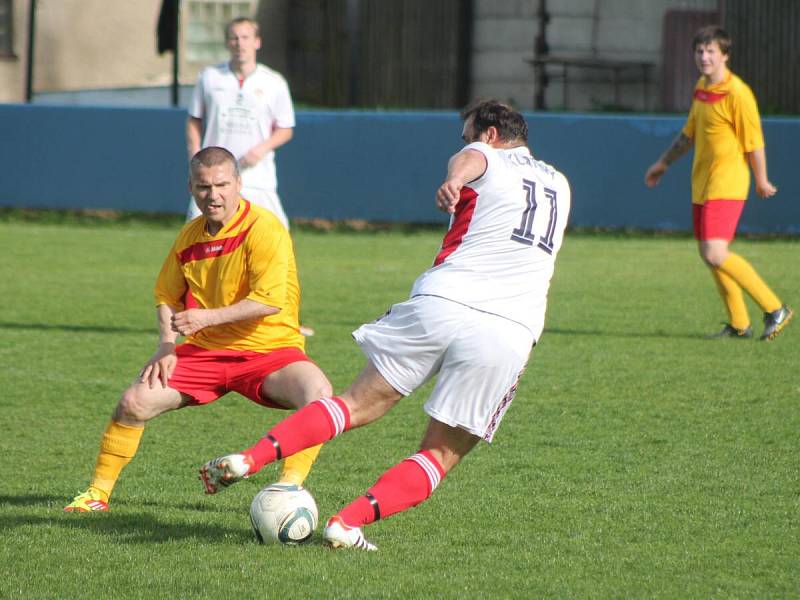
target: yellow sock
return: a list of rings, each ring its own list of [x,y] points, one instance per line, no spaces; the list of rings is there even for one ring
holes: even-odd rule
[[[107,501],[122,470],[130,461],[137,451],[144,429],[143,427],[133,427],[121,424],[112,420],[108,425],[103,435],[93,477],[90,486],[100,492],[104,496],[103,500]]]
[[[728,313],[731,326],[742,331],[750,325],[749,317],[741,288],[733,279],[718,268],[712,267],[711,272]]]
[[[719,266],[720,270],[730,277],[756,301],[764,312],[772,312],[779,309],[782,305],[781,301],[777,297],[761,278],[749,262],[735,253],[730,253],[725,261]]]
[[[321,449],[322,444],[308,448],[284,459],[283,467],[280,479],[281,483],[291,483],[297,485],[302,485],[306,478]]]

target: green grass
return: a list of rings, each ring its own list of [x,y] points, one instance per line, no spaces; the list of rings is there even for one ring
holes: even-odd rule
[[[480,445],[443,483],[428,503],[368,528],[379,553],[327,552],[316,533],[313,543],[299,548],[257,546],[250,532],[246,509],[256,490],[277,477],[275,466],[217,496],[205,497],[195,471],[206,459],[247,446],[281,416],[233,395],[208,407],[171,413],[149,423],[139,453],[120,479],[109,514],[65,515],[60,509],[88,481],[102,430],[118,396],[155,347],[152,284],[175,229],[139,220],[116,224],[34,223],[12,218],[1,224],[0,296],[6,304],[0,318],[0,453],[2,457],[0,587],[1,598],[354,598],[509,598],[530,597],[783,598],[800,596],[800,384],[797,377],[800,324],[794,324],[774,342],[704,340],[725,317],[711,280],[688,238],[573,235],[565,243],[554,280],[546,330],[493,446]],[[317,330],[307,349],[341,390],[362,367],[363,359],[349,332],[406,297],[414,277],[431,263],[441,232],[319,233],[297,228],[295,238],[304,296],[303,320]],[[421,409],[426,390],[418,391],[377,424],[347,434],[326,447],[308,482],[324,518],[367,488],[386,468],[414,451],[427,420]],[[796,240],[743,241],[735,245],[788,302],[800,308]]]

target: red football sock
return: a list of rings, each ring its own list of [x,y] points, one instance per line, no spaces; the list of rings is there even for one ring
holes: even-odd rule
[[[337,514],[346,525],[358,527],[368,524],[417,505],[428,499],[446,473],[443,468],[428,451],[422,451],[410,457],[386,471],[368,491],[366,495],[359,497]]]
[[[337,397],[319,399],[307,405],[277,424],[253,446],[242,452],[251,462],[250,474],[257,472],[267,464],[329,440],[350,428],[350,416],[348,408],[342,400]]]

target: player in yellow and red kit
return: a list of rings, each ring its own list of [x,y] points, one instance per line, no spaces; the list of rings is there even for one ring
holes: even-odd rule
[[[708,265],[730,317],[722,330],[710,337],[752,338],[752,330],[742,290],[746,291],[764,311],[764,329],[761,340],[772,340],[792,319],[793,311],[780,300],[745,259],[729,250],[750,186],[750,167],[753,172],[756,193],[763,198],[771,198],[778,190],[767,178],[765,147],[757,104],[751,89],[727,68],[731,43],[729,35],[716,25],[699,29],[693,43],[695,61],[701,75],[696,86],[688,118],[682,131],[670,147],[646,172],[645,181],[650,188],[656,186],[669,165],[687,152],[693,144],[695,149],[692,171],[692,192],[694,235],[699,244],[700,255]]]
[[[299,408],[332,392],[330,383],[321,370],[304,354],[304,338],[300,333],[298,320],[300,296],[292,244],[288,231],[272,213],[240,198],[241,181],[235,156],[223,148],[211,147],[199,151],[191,160],[190,190],[203,215],[184,225],[162,267],[155,288],[160,346],[122,396],[103,435],[91,486],[64,508],[68,512],[108,511],[108,499],[121,472],[135,454],[147,421],[165,412],[187,406],[210,403],[232,390],[262,405],[279,408]],[[281,481],[300,485],[304,480],[319,451],[319,445],[305,454],[286,458]],[[178,335],[186,336],[183,343],[177,344]]]

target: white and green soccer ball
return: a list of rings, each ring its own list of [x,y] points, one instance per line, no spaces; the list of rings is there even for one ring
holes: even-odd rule
[[[304,487],[291,484],[275,483],[260,490],[253,499],[250,510],[250,518],[253,531],[258,541],[263,544],[272,544],[279,543],[292,545],[302,543],[310,539],[318,523],[318,510],[313,496]]]

